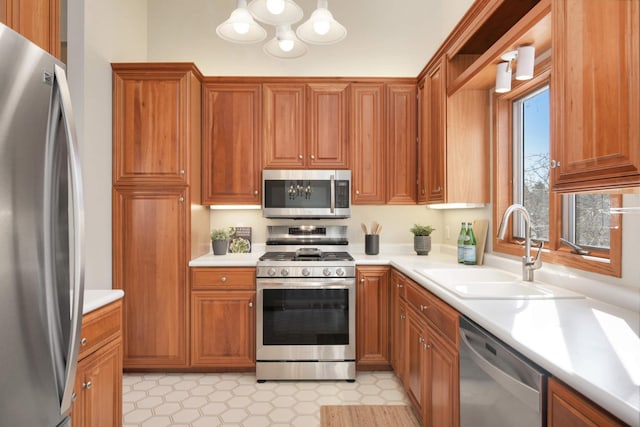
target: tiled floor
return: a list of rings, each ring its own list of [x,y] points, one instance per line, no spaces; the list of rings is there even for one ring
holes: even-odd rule
[[[410,404],[400,382],[392,372],[360,372],[355,383],[339,382],[279,382],[273,381],[260,384],[256,382],[254,374],[244,373],[202,374],[125,374],[123,381],[123,427],[133,427],[188,426],[192,427],[237,426],[248,427],[275,426],[319,427],[319,414],[321,405],[386,404]]]

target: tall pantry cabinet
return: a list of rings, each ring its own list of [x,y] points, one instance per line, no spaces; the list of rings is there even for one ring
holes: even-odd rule
[[[209,212],[200,205],[201,74],[192,63],[127,64],[112,64],[113,78],[113,288],[124,289],[123,327],[124,369],[158,369],[187,367],[189,363],[189,295],[188,290],[189,260],[208,251]]]

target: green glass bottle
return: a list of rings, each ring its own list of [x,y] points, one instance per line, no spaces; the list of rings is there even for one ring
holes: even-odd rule
[[[457,243],[457,253],[458,263],[463,263],[464,261],[464,248],[466,235],[467,235],[465,222],[461,222],[461,228],[458,236]]]
[[[477,265],[476,256],[476,246],[477,244],[474,232],[471,223],[467,223],[467,230],[464,248],[463,253],[464,251],[464,264],[469,265]]]

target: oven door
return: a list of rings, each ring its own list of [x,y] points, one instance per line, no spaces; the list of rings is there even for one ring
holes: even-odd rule
[[[261,361],[336,361],[355,360],[355,278],[342,279],[257,279],[257,295],[256,360]]]

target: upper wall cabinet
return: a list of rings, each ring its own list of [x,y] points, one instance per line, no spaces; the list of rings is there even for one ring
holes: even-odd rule
[[[351,136],[352,150],[351,159],[353,195],[352,200],[354,204],[386,204],[386,168],[384,151],[385,147],[384,120],[384,90],[386,86],[382,83],[353,83],[351,87]]]
[[[203,204],[260,204],[262,127],[261,112],[261,84],[238,83],[204,83],[203,88],[203,117],[202,156],[203,163],[202,186]]]
[[[4,23],[30,40],[54,56],[61,58],[60,29],[60,0],[0,0],[0,22]]]
[[[636,0],[554,0],[552,9],[553,29],[552,100],[551,110],[553,135],[552,144],[552,182],[554,190],[564,192],[597,190],[640,186],[640,2]]]
[[[181,185],[190,184],[192,163],[196,162],[194,171],[200,171],[199,158],[191,160],[190,153],[199,154],[200,136],[200,90],[199,73],[192,64],[163,64],[151,65],[113,64],[113,185],[140,184],[172,184]]]
[[[417,92],[416,84],[394,84],[387,85],[387,146],[386,150],[387,158],[388,204],[416,204],[417,173],[416,152],[417,154],[416,131]]]
[[[300,168],[337,168],[345,169],[349,167],[348,148],[348,84],[338,83],[269,83],[263,85],[264,151],[264,167],[273,169]]]

